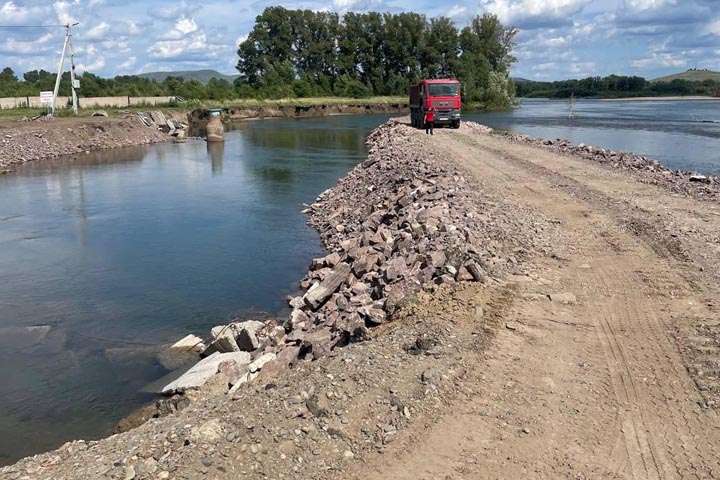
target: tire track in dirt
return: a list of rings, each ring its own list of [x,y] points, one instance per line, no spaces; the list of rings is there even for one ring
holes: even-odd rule
[[[501,185],[493,185],[498,190],[506,189],[533,206],[572,225],[577,219],[576,211],[584,208],[602,214],[611,230],[610,235],[618,246],[614,257],[599,263],[598,272],[575,280],[586,282],[599,293],[591,303],[599,342],[603,345],[619,409],[626,453],[615,451],[608,460],[621,472],[626,461],[620,456],[626,455],[634,478],[712,478],[718,470],[718,457],[713,443],[719,439],[714,415],[701,416],[697,404],[700,397],[683,366],[682,358],[674,341],[669,335],[671,305],[664,304],[653,297],[654,292],[638,288],[641,283],[632,273],[637,270],[649,270],[651,275],[667,276],[689,298],[689,289],[677,272],[668,274],[673,267],[657,255],[669,254],[681,262],[686,259],[648,242],[654,251],[648,251],[630,235],[624,232],[622,223],[623,205],[586,186],[536,165],[530,160],[514,158],[511,154],[484,147],[481,140],[462,134],[453,136],[445,135],[438,142],[470,170],[487,179],[488,170]],[[587,235],[579,240],[590,251],[602,252],[603,246]],[[575,226],[576,233],[591,225]]]

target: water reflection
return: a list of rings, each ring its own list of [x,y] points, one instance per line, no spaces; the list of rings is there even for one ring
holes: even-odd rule
[[[106,166],[109,168],[119,165],[124,165],[142,162],[151,147],[147,145],[131,146],[66,156],[50,159],[32,162],[22,165],[17,168],[17,173],[24,175],[46,175],[52,173],[56,173],[62,175],[70,171],[82,169],[85,167],[99,167]]]
[[[341,128],[329,129],[320,124],[318,120],[305,119],[307,120],[278,120],[275,125],[268,125],[268,122],[256,122],[251,128],[237,127],[243,130],[248,141],[256,146],[261,147],[294,151],[303,150],[325,149],[329,146],[338,150],[347,150],[352,151],[363,148],[364,142],[364,137],[358,136],[354,130]],[[300,128],[296,126],[298,122],[307,124]]]
[[[294,179],[295,175],[292,169],[287,168],[267,166],[257,166],[252,169],[255,175],[259,176],[264,180],[270,182],[286,183],[287,184],[291,183]]]
[[[207,150],[209,157],[211,161],[211,170],[213,175],[222,175],[223,167],[223,157],[225,149],[225,142],[206,142],[207,146]]]
[[[145,386],[168,373],[156,360],[156,346],[187,334],[208,332],[211,327],[253,306],[262,311],[278,312],[287,306],[283,298],[306,272],[309,261],[323,253],[316,233],[306,226],[302,208],[365,157],[364,136],[388,117],[335,117],[309,121],[249,122],[236,131],[227,132],[225,144],[208,145],[201,141],[111,150],[64,160],[27,164],[18,174],[0,177],[0,380],[0,465],[21,456],[53,448],[72,438],[92,439],[110,433],[116,421],[152,397],[142,391]]]

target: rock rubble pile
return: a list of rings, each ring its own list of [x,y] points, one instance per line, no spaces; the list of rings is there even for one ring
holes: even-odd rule
[[[305,211],[309,216],[308,223],[318,231],[329,255],[313,260],[307,275],[301,282],[304,294],[288,298],[292,312],[283,325],[250,321],[215,327],[210,342],[202,355],[243,351],[250,352],[253,359],[271,355],[273,360],[259,372],[252,371],[247,360],[236,365],[243,379],[252,380],[258,374],[269,376],[293,366],[303,360],[316,360],[345,345],[369,338],[372,328],[392,320],[395,313],[419,291],[460,282],[493,282],[509,267],[517,265],[529,252],[520,246],[510,253],[503,251],[507,244],[533,244],[533,239],[507,234],[523,230],[518,216],[502,210],[501,206],[483,200],[465,177],[431,151],[419,158],[416,145],[411,145],[412,129],[392,120],[374,131],[368,139],[369,157],[334,187],[324,192]],[[196,375],[198,386],[208,379],[191,370],[186,375]],[[162,390],[166,393],[182,391],[175,383]],[[194,383],[182,377],[178,384],[188,386]],[[218,372],[205,370],[206,375]]]

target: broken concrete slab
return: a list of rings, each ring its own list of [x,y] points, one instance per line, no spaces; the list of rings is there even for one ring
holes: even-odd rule
[[[212,335],[215,340],[210,345],[214,350],[221,353],[234,352],[239,351],[240,349],[237,344],[235,336],[236,336],[235,330],[233,329],[231,325],[215,326],[211,331]]]
[[[224,353],[216,352],[197,363],[176,380],[166,385],[162,390],[162,394],[171,394],[193,388],[197,388],[203,385],[213,376],[217,373],[221,363],[228,361],[233,361],[241,365],[249,365],[251,361],[251,357],[249,353],[245,352],[230,352]]]
[[[339,288],[341,284],[345,282],[351,270],[350,265],[344,262],[338,264],[324,280],[309,290],[303,298],[305,304],[314,310],[316,310]]]
[[[244,328],[240,332],[237,338],[236,343],[238,347],[241,351],[249,352],[253,351],[258,348],[259,344],[258,339],[256,335],[252,330]]]
[[[261,369],[268,363],[276,359],[277,355],[273,353],[268,353],[263,355],[251,363],[250,363],[248,367],[250,372],[254,373]]]
[[[175,370],[191,363],[197,361],[199,353],[203,351],[206,347],[202,339],[194,335],[190,334],[175,343],[166,349],[158,353],[157,357],[160,364],[168,370]]]

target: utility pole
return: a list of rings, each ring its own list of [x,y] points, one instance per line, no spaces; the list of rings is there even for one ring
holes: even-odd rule
[[[53,100],[51,112],[51,116],[54,116],[57,102],[57,97],[59,92],[59,88],[64,66],[65,55],[69,45],[71,45],[71,28],[79,24],[79,23],[65,25],[66,31],[62,52],[53,94]],[[71,84],[73,99],[73,108],[76,114],[77,112],[76,96],[74,86],[74,82],[71,81],[72,85]],[[74,78],[74,65],[71,73],[71,77]]]
[[[79,88],[79,81],[75,77],[75,72],[74,55],[71,38],[68,43],[70,58],[70,66],[71,84],[72,102],[72,106],[73,110],[76,115],[78,114],[78,100],[76,92],[76,88]]]

